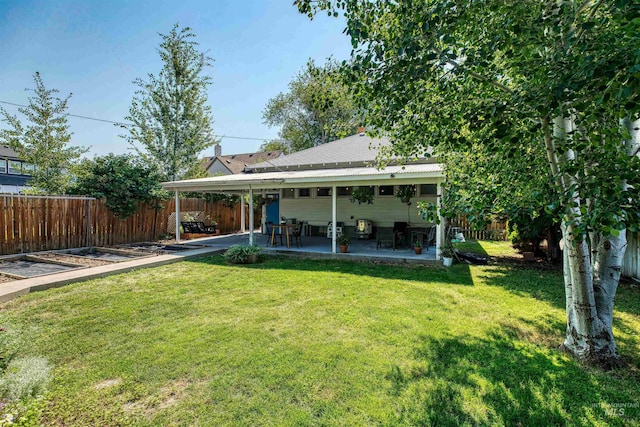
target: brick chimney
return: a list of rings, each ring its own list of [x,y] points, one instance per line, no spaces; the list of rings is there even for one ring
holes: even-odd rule
[[[222,148],[220,144],[216,144],[214,147],[215,151],[215,156],[218,157],[222,155]]]

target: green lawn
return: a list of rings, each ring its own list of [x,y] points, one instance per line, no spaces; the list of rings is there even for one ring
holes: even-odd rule
[[[640,425],[640,293],[637,286],[622,285],[617,298],[616,327],[619,348],[629,368],[612,372],[587,369],[555,350],[564,334],[564,300],[561,274],[555,271],[499,266],[408,267],[334,261],[313,261],[276,258],[252,266],[227,266],[220,256],[134,272],[29,295],[2,306],[0,325],[22,332],[21,354],[46,356],[55,368],[42,424],[71,426],[156,425],[270,425],[386,426],[405,425]],[[505,243],[481,242],[488,254],[509,252]],[[623,416],[618,415],[620,404],[626,405]]]

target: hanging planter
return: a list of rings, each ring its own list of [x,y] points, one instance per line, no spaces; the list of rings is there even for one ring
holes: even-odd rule
[[[353,203],[357,202],[359,204],[373,204],[374,195],[373,194],[370,187],[357,187],[353,189],[351,194],[350,201]]]
[[[416,194],[416,189],[414,185],[403,185],[398,187],[398,189],[395,194],[401,201],[403,203],[409,204],[411,200],[411,198],[415,196]]]

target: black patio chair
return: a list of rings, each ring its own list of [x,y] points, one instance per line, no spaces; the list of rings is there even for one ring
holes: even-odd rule
[[[405,245],[407,237],[407,233],[408,223],[406,222],[394,222],[393,230],[395,237],[395,242],[394,249],[396,245],[397,246]]]
[[[376,248],[378,251],[380,247],[385,244],[390,245],[395,251],[396,245],[395,233],[393,229],[389,228],[378,227],[376,233]]]
[[[291,238],[295,239],[296,245],[296,247],[302,247],[302,234],[304,223],[304,221],[299,221],[297,223],[293,233],[290,237]]]

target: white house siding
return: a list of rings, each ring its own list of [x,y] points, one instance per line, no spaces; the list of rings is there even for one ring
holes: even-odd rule
[[[627,234],[628,244],[622,264],[622,274],[626,276],[636,278],[634,279],[640,280],[640,233],[636,233],[628,232]]]
[[[350,203],[349,197],[341,196],[337,197],[337,221],[343,222],[347,225],[355,225],[355,219],[368,219],[377,227],[392,227],[395,221],[408,221],[411,225],[420,226],[426,225],[418,213],[415,202],[422,201],[436,202],[436,195],[432,196],[416,197],[412,198],[410,207],[395,196],[376,197],[371,205],[366,204]],[[280,199],[280,215],[289,218],[295,218],[307,222],[312,225],[327,225],[331,220],[332,211],[331,206],[331,197],[316,198],[312,198]]]

